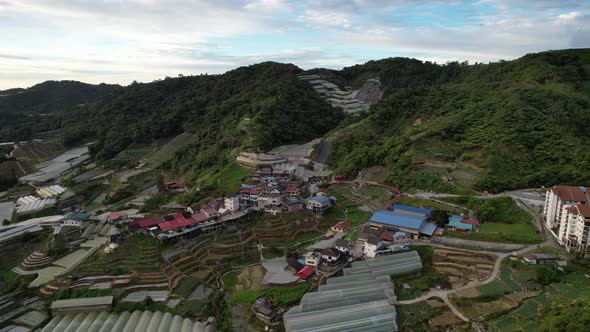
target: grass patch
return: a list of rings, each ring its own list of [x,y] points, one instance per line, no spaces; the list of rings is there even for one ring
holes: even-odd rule
[[[469,234],[465,233],[449,231],[445,231],[445,235],[463,239],[490,242],[525,244],[530,244],[539,243],[542,241],[531,224],[515,224],[493,223],[487,223],[485,224],[481,224],[479,232]]]
[[[480,298],[489,299],[494,299],[499,297],[505,294],[512,292],[511,288],[507,286],[507,285],[500,281],[495,280],[487,284],[477,286],[477,288],[480,293]]]
[[[439,210],[448,211],[455,214],[459,214],[463,212],[462,210],[443,204],[426,199],[418,197],[412,197],[403,195],[395,204],[405,205],[429,209],[435,209]]]
[[[528,224],[531,222],[532,218],[530,214],[518,207],[516,203],[509,197],[500,197],[485,199],[468,196],[459,196],[455,197],[445,197],[443,200],[465,207],[475,211],[481,223],[494,223],[515,224],[519,223]]]
[[[309,290],[310,286],[307,282],[288,287],[275,287],[256,290],[250,289],[246,289],[235,291],[231,294],[230,298],[232,302],[247,307],[251,306],[259,297],[266,297],[272,303],[282,306],[287,306],[296,302]]]
[[[235,286],[237,282],[237,277],[239,274],[239,272],[235,271],[234,272],[230,272],[225,275],[222,279],[224,287],[224,288],[229,289],[233,289]]]
[[[204,187],[218,188],[222,193],[230,193],[235,192],[239,190],[243,179],[251,175],[251,171],[241,166],[234,161],[224,168],[219,172],[208,178],[203,184]]]
[[[184,277],[180,282],[174,290],[174,294],[175,293],[182,296],[185,298],[191,297],[190,296],[194,290],[200,283],[198,280],[192,277]]]

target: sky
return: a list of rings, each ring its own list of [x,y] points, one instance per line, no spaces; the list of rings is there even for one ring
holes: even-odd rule
[[[236,67],[267,61],[294,63],[304,69],[319,67],[338,69],[371,60],[399,56],[443,63],[450,61],[486,62],[518,58],[527,53],[555,49],[590,47],[590,1],[510,0],[449,1],[393,0],[250,0],[246,1],[228,0],[0,0],[0,89],[27,87],[46,80],[77,80],[92,83],[117,83],[125,85],[134,81],[148,82],[169,76],[223,73]]]

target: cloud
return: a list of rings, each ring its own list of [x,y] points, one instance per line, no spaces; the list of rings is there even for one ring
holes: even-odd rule
[[[436,0],[218,0],[214,1],[182,0],[0,0],[0,42],[3,46],[0,57],[0,88],[30,85],[46,79],[73,79],[97,83],[102,81],[126,84],[134,80],[147,81],[179,74],[220,73],[238,66],[269,60],[294,63],[304,68],[319,67],[338,68],[367,60],[393,56],[405,56],[440,62],[451,60],[464,60],[484,62],[518,57],[529,52],[563,48],[590,46],[590,3],[583,1],[519,0],[482,0],[476,3],[465,0],[448,1]]]

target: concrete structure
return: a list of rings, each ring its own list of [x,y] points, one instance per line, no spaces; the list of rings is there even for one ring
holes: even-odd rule
[[[590,256],[590,205],[583,205],[579,204],[574,206],[564,206],[561,214],[562,218],[559,224],[558,233],[558,241],[565,246],[567,251],[581,257],[586,257]]]
[[[321,214],[331,206],[331,201],[328,197],[318,196],[313,196],[315,197],[310,197],[306,199],[306,209],[311,210],[312,212]]]
[[[374,235],[364,233],[359,236],[358,240],[364,242],[363,247],[363,255],[367,257],[372,258],[376,257],[377,253],[377,252],[381,247],[383,244],[382,240],[378,237]]]
[[[235,212],[239,210],[240,206],[238,197],[226,197],[224,200],[224,208],[232,212]]]
[[[316,267],[319,265],[321,259],[321,255],[320,253],[316,251],[311,251],[313,252],[308,252],[305,256],[305,265]]]
[[[586,205],[590,203],[590,198],[587,191],[587,187],[581,186],[555,186],[548,189],[546,193],[543,215],[546,227],[552,231],[558,238],[557,231],[562,220],[563,207],[567,205],[574,205],[581,204]]]
[[[532,253],[523,255],[523,261],[528,264],[535,264],[542,265],[553,264],[557,264],[557,257],[551,254],[539,252],[535,253]]]
[[[112,306],[113,296],[104,296],[100,297],[80,298],[73,299],[69,299],[59,300],[52,302],[50,307],[53,316],[54,315],[74,313],[104,311],[110,311]]]

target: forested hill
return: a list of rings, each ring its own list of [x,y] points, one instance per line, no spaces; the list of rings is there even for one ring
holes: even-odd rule
[[[406,188],[413,188],[449,190],[455,187],[493,191],[561,183],[584,184],[590,182],[590,76],[590,49],[553,51],[527,55],[517,60],[486,64],[451,63],[444,65],[399,58],[381,60],[346,68],[341,71],[316,70],[340,85],[357,84],[370,77],[379,77],[385,88],[384,96],[366,118],[331,135],[333,141],[330,162],[343,176],[354,177],[364,168],[379,165],[387,167],[388,181]]]
[[[95,85],[72,81],[47,81],[25,89],[20,88],[0,91],[0,140],[28,140],[34,132],[45,131],[60,128],[60,113],[78,105],[92,103],[101,98],[109,95],[122,87],[118,85],[109,85],[105,84]]]
[[[221,75],[206,75],[171,78],[144,84],[135,83],[117,92],[111,97],[72,113],[64,123],[63,130],[65,142],[71,144],[90,139],[98,141],[92,148],[98,159],[109,159],[133,143],[148,143],[160,138],[173,136],[186,131],[197,137],[196,143],[188,147],[185,153],[177,154],[172,165],[178,172],[204,168],[225,162],[228,152],[236,147],[266,149],[288,143],[304,142],[316,137],[320,137],[336,126],[344,116],[342,112],[333,108],[322,99],[305,83],[297,79],[297,74],[303,71],[294,65],[268,62],[233,70]]]

